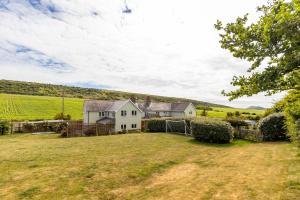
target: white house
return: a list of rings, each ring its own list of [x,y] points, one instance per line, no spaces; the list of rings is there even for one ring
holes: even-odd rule
[[[130,100],[107,101],[97,100],[88,100],[84,102],[84,124],[93,124],[98,123],[103,125],[108,124],[112,125],[115,129],[111,132],[118,132],[130,130],[141,130],[141,125],[142,111]]]
[[[150,102],[142,104],[138,104],[138,106],[143,112],[142,118],[161,117],[196,117],[196,110],[195,106],[191,103],[187,102],[179,103],[175,103]]]

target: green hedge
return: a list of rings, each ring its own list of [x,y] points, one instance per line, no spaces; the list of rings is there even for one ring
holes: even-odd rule
[[[227,122],[216,120],[198,120],[192,122],[192,130],[193,136],[196,140],[213,143],[230,143],[233,139],[233,127]]]
[[[8,121],[0,121],[0,135],[4,135],[4,134],[8,133],[9,129],[9,125]]]
[[[284,140],[288,139],[287,132],[285,124],[285,118],[284,114],[280,113],[275,113],[266,117],[259,121],[258,128],[263,136],[263,140],[266,141],[273,141]]]

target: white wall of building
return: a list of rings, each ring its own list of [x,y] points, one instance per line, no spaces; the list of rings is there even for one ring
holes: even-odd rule
[[[193,104],[190,104],[186,109],[184,112],[186,117],[196,117],[196,109]]]
[[[115,131],[117,132],[122,131],[121,127],[122,123],[124,126],[126,123],[126,130],[140,130],[141,128],[141,124],[142,112],[138,109],[130,102],[128,102],[119,109],[117,113],[116,111],[115,124]],[[124,111],[126,111],[126,116],[121,116],[121,112]],[[136,111],[136,115],[132,115],[132,111]],[[136,124],[136,128],[132,128],[132,124]]]

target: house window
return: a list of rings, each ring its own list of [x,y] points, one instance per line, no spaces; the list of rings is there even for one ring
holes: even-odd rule
[[[133,116],[136,116],[137,115],[137,111],[135,110],[133,110],[132,113]]]
[[[106,116],[105,115],[105,113],[103,112],[99,112],[99,116],[102,117]]]
[[[126,124],[121,124],[121,128],[122,130],[126,130]]]
[[[192,111],[190,111],[189,113],[191,116],[192,112]]]
[[[122,110],[121,112],[121,116],[126,116],[127,114],[126,110]]]
[[[137,124],[132,124],[132,128],[137,128]]]

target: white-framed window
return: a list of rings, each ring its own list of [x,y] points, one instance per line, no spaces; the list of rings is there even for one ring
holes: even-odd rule
[[[105,112],[99,112],[99,117],[104,117],[105,116]]]
[[[192,112],[191,110],[189,113],[190,115],[194,113]]]
[[[121,112],[121,116],[126,116],[127,114],[126,110],[122,110]]]
[[[132,115],[135,116],[137,115],[137,111],[136,110],[132,110]]]
[[[132,127],[133,128],[137,128],[137,124],[132,124],[131,128]]]
[[[122,130],[126,130],[126,124],[121,124],[121,128]]]

